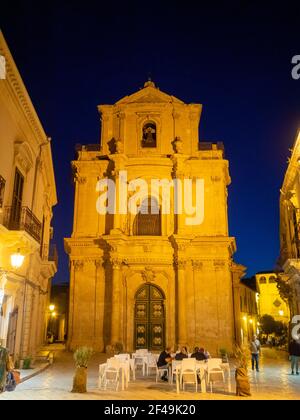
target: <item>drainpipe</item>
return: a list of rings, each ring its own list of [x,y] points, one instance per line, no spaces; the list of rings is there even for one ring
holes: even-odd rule
[[[51,138],[49,137],[48,136],[46,142],[43,143],[39,145],[39,153],[36,159],[35,164],[35,170],[33,186],[32,199],[31,206],[31,210],[34,214],[35,192],[36,194],[37,180],[38,165],[41,160],[42,151],[42,147],[47,145],[50,144]]]

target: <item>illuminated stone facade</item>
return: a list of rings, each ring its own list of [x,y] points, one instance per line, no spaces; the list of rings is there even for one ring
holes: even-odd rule
[[[98,106],[101,117],[101,141],[99,146],[94,145],[84,146],[78,151],[78,159],[72,162],[75,186],[74,224],[71,238],[65,238],[65,247],[70,259],[70,307],[68,345],[73,349],[80,345],[89,345],[101,351],[109,344],[122,343],[127,351],[145,347],[158,351],[166,344],[172,345],[185,344],[191,347],[201,344],[214,353],[220,348],[231,349],[236,337],[234,317],[241,314],[235,312],[233,301],[234,280],[238,282],[245,268],[234,264],[232,258],[236,248],[235,239],[229,236],[227,214],[227,187],[231,183],[222,143],[199,143],[198,132],[202,106],[198,104],[188,104],[159,90],[150,80],[141,90],[120,100],[116,104]],[[143,179],[150,185],[152,178],[172,180],[177,179],[204,180],[204,219],[195,225],[187,225],[187,213],[175,214],[173,201],[171,200],[170,214],[162,214],[161,209],[164,195],[160,192],[154,197],[146,194],[139,203],[146,207],[151,200],[156,201],[159,209],[158,215],[134,215],[130,214],[102,215],[96,211],[96,204],[99,194],[95,189],[98,181],[108,177],[116,183],[116,205],[125,198],[119,198],[119,174],[126,171],[128,180]],[[192,194],[193,202],[196,198],[194,187]]]
[[[290,308],[291,317],[296,315],[300,315],[300,181],[299,177],[300,163],[300,133],[298,133],[289,160],[282,187],[280,191],[280,257],[278,262],[279,268],[282,272],[279,273],[279,277],[288,287],[283,289]]]
[[[57,269],[55,254],[50,252],[52,208],[56,203],[56,190],[50,144],[37,115],[3,36],[0,30],[0,54],[5,57],[6,69],[6,78],[0,80],[0,281],[4,286],[4,297],[0,315],[0,339],[16,359],[35,355],[45,341],[48,298],[52,279]],[[25,257],[22,267],[17,270],[12,269],[9,257],[19,249]]]

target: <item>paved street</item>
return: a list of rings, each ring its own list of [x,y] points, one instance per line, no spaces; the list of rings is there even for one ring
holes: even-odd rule
[[[177,395],[175,385],[171,386],[167,383],[161,382],[156,384],[153,376],[145,379],[138,373],[136,381],[130,382],[127,391],[97,391],[97,369],[99,363],[106,360],[106,355],[102,354],[94,357],[90,365],[88,377],[88,393],[84,395],[70,393],[74,368],[72,357],[69,353],[59,351],[56,355],[55,364],[39,375],[18,386],[16,392],[0,394],[0,400],[52,400],[61,399],[65,400],[90,399],[96,400],[101,399],[105,400],[128,399],[152,400],[167,399],[173,400],[178,399],[237,399],[234,394],[235,390],[234,380],[232,377],[232,393],[224,392],[223,388],[215,388],[213,393],[202,394],[199,392],[195,394],[192,387],[188,390]],[[277,352],[267,350],[263,358],[261,372],[257,374],[250,371],[252,395],[251,399],[300,399],[300,376],[290,376],[289,362]],[[266,353],[270,356],[278,358],[267,358]]]

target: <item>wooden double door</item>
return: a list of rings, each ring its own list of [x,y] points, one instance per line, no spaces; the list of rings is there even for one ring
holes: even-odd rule
[[[165,346],[165,299],[163,293],[159,288],[152,284],[146,284],[140,288],[136,294],[135,301],[135,344],[134,342],[135,349],[162,350]]]

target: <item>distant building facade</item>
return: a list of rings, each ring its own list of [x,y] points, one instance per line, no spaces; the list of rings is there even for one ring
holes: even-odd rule
[[[280,256],[278,261],[279,277],[288,287],[285,291],[289,303],[291,318],[296,315],[300,315],[300,180],[299,176],[300,164],[300,131],[297,135],[291,154],[280,193]]]
[[[252,339],[253,335],[258,334],[258,309],[257,304],[258,300],[258,296],[255,279],[251,278],[247,278],[234,282],[234,299],[235,321],[235,332],[237,344],[246,345]]]
[[[51,296],[50,301],[51,305],[54,305],[54,309],[52,313],[49,314],[48,331],[53,334],[56,341],[63,342],[66,340],[67,334],[68,319],[69,301],[69,284],[54,284],[51,289]]]
[[[279,290],[277,286],[277,275],[273,272],[260,272],[255,275],[257,290],[259,294],[258,305],[259,316],[268,315],[272,316],[276,321],[280,321],[288,324],[290,320],[290,314],[289,307],[286,301],[284,301],[280,295]]]
[[[75,184],[74,223],[71,237],[65,239],[65,247],[70,259],[70,301],[68,346],[72,349],[82,345],[89,345],[102,352],[108,344],[122,343],[124,348],[129,351],[140,348],[160,350],[166,345],[187,345],[191,348],[199,343],[215,354],[221,347],[231,351],[236,340],[235,316],[240,317],[240,310],[234,311],[234,283],[239,282],[245,268],[234,263],[233,256],[236,250],[235,238],[229,236],[227,210],[227,188],[231,181],[222,143],[199,143],[198,132],[202,106],[198,104],[186,104],[180,100],[159,90],[150,80],[144,88],[112,105],[99,106],[101,117],[101,145],[83,146],[78,152],[78,159],[72,162]],[[143,179],[149,187],[153,178],[164,179],[168,181],[190,179],[193,184],[193,191],[186,195],[196,200],[195,186],[197,178],[204,181],[204,218],[195,225],[189,225],[187,212],[177,212],[172,200],[169,213],[162,212],[164,197],[162,192],[141,194],[135,213],[98,214],[95,205],[101,194],[95,189],[97,184],[108,177],[116,185],[115,204],[122,203],[133,196],[131,191],[121,197],[120,174],[126,172],[129,182]],[[154,214],[151,209],[152,205],[156,210]]]
[[[0,287],[2,295],[2,305],[0,305],[0,339],[14,357],[34,356],[45,340],[47,309],[49,298],[51,280],[57,270],[56,253],[50,248],[52,208],[57,202],[51,151],[49,142],[34,108],[3,36],[0,31],[0,54],[5,57],[6,69],[6,77],[0,80]],[[10,263],[10,256],[19,250],[26,257],[21,268],[14,270]]]

